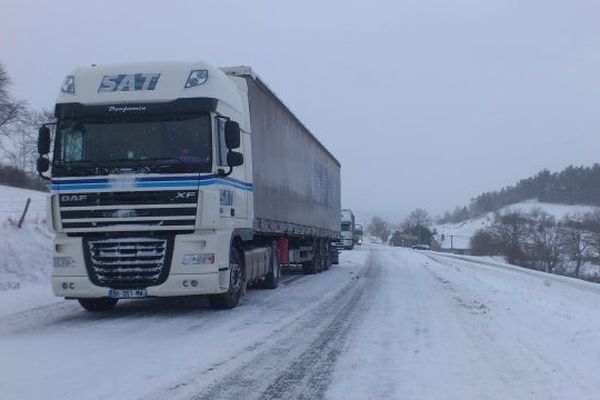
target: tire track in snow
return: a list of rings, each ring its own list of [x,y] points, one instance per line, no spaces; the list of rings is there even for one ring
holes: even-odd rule
[[[369,307],[380,273],[377,268],[371,268],[371,256],[364,269],[338,294],[325,302],[272,340],[272,345],[264,349],[253,358],[245,363],[201,393],[191,397],[192,400],[211,400],[241,398],[248,399],[319,399],[323,397],[328,386],[337,360],[353,327],[361,318]]]

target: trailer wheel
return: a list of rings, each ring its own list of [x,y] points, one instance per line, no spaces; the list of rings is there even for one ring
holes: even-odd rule
[[[329,241],[324,241],[323,248],[324,246],[324,270],[328,270],[331,267],[332,263],[332,256],[331,249]]]
[[[278,245],[276,241],[274,241],[271,247],[272,251],[271,252],[270,264],[271,270],[265,277],[265,279],[262,286],[268,289],[273,289],[277,288],[280,277],[281,271],[281,267],[279,261],[279,250]]]
[[[316,258],[317,268],[317,272],[319,273],[325,270],[325,261],[326,263],[325,256],[325,244],[324,240],[320,239],[318,239],[317,244],[318,254]]]
[[[337,249],[333,249],[330,255],[332,265],[338,265],[339,263],[339,253]]]
[[[304,274],[316,274],[322,271],[321,254],[320,243],[318,239],[313,242],[313,256],[312,260],[303,263],[302,266]]]
[[[228,309],[235,308],[239,303],[242,292],[244,282],[243,265],[241,261],[240,253],[238,249],[232,246],[230,250],[230,261],[229,265],[230,271],[230,279],[228,292],[220,294],[209,295],[208,299],[211,307],[217,309]]]
[[[107,298],[79,298],[78,301],[82,307],[88,311],[93,312],[98,312],[107,311],[113,308],[117,303],[119,299]]]

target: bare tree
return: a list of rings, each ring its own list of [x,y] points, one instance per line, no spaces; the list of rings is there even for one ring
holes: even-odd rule
[[[2,148],[4,155],[4,159],[12,166],[30,173],[35,172],[35,162],[38,156],[37,151],[37,129],[44,123],[52,121],[53,117],[51,112],[47,110],[37,111],[28,111],[22,113],[20,120],[12,125],[10,135],[4,139]]]
[[[501,246],[501,241],[493,231],[489,229],[480,229],[471,237],[470,242],[470,247],[473,255],[484,256],[492,255],[496,255],[500,253],[502,249]]]
[[[385,243],[386,243],[391,233],[389,224],[379,217],[372,217],[372,220],[368,228],[369,233],[375,237],[381,239]]]
[[[0,62],[0,161],[11,166],[29,173],[33,173],[35,169],[35,161],[37,157],[37,150],[36,146],[37,136],[37,131],[40,125],[53,120],[52,114],[48,110],[37,111],[28,109],[25,102],[11,98],[9,93],[10,79],[4,66]]]
[[[562,221],[565,228],[564,243],[565,249],[571,260],[575,262],[575,277],[579,277],[581,266],[588,250],[593,243],[590,233],[587,231],[586,218],[580,215],[574,215],[572,216],[568,216]]]
[[[411,212],[402,225],[405,225],[412,228],[412,227],[419,226],[428,227],[432,225],[432,220],[427,211],[423,209],[417,208]]]
[[[544,271],[552,274],[560,261],[562,253],[565,236],[565,231],[560,223],[556,223],[555,218],[547,213],[537,210],[535,210],[528,215],[527,236],[527,246],[530,250],[532,258],[541,263]]]
[[[527,220],[524,215],[518,212],[513,212],[503,215],[496,215],[494,224],[492,230],[500,240],[504,256],[508,262],[525,266],[526,261],[526,255],[523,248],[526,237],[526,228]]]
[[[598,254],[600,254],[600,211],[595,211],[597,212],[591,213],[586,215],[586,225],[589,232],[589,236],[590,244],[594,251]]]
[[[2,63],[0,63],[0,136],[4,136],[8,135],[9,129],[7,129],[10,125],[19,121],[26,109],[26,103],[22,101],[11,98],[8,90],[11,83],[10,78],[6,69]]]

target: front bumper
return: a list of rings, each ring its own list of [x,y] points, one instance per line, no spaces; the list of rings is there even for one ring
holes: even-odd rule
[[[229,246],[230,232],[209,231],[198,231],[193,234],[183,234],[175,236],[169,274],[163,282],[157,285],[146,287],[148,297],[165,297],[216,294],[227,292],[229,284]],[[57,235],[55,244],[56,250],[55,255],[61,257],[70,257],[75,261],[70,268],[54,268],[52,276],[52,288],[56,296],[72,298],[91,298],[106,297],[111,288],[94,284],[88,275],[84,256],[83,241],[81,237],[71,237],[64,235]],[[209,253],[215,254],[213,264],[183,265],[183,258],[186,254]]]
[[[168,297],[213,294],[227,291],[228,271],[222,271],[217,273],[195,274],[171,274],[163,284],[156,286],[146,288],[148,297]],[[91,298],[108,297],[109,287],[103,287],[93,284],[87,276],[83,277],[78,276],[74,277],[52,277],[52,288],[56,296],[71,298]],[[219,275],[227,275],[222,277]],[[220,285],[223,283],[224,287]]]

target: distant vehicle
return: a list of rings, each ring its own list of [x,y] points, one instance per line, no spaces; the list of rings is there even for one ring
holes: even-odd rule
[[[342,249],[349,250],[353,250],[355,242],[354,240],[355,222],[355,217],[350,209],[342,209],[341,212],[341,240],[339,245]]]
[[[411,246],[412,249],[419,250],[430,250],[430,246],[426,244],[419,244]]]
[[[363,228],[361,224],[355,224],[354,235],[354,243],[357,245],[362,245],[363,233]]]
[[[49,169],[52,136],[54,140],[50,200],[51,226],[56,233],[52,284],[55,295],[76,300],[89,311],[109,310],[122,298],[206,295],[214,308],[235,308],[247,284],[258,283],[267,288],[277,287],[281,265],[301,265],[308,275],[327,269],[337,260],[337,251],[332,244],[340,239],[340,163],[249,67],[218,68],[203,62],[165,62],[80,67],[66,77],[55,107],[57,124],[54,136],[47,124],[39,130],[37,170],[42,177]]]

